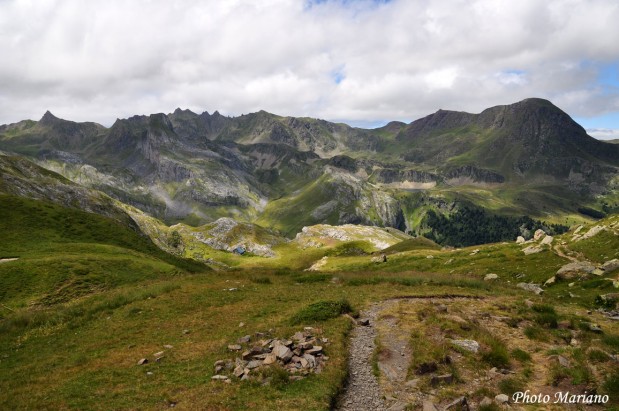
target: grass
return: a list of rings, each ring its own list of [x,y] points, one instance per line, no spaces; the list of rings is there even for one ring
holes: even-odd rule
[[[291,319],[291,324],[312,324],[317,322],[321,322],[338,317],[342,314],[352,313],[353,309],[349,302],[344,299],[334,301],[319,301],[311,304],[297,312]]]
[[[353,325],[341,313],[355,313],[373,302],[399,297],[419,297],[415,310],[396,311],[401,325],[411,337],[413,360],[408,371],[411,377],[420,363],[436,361],[439,372],[457,375],[455,385],[439,387],[439,399],[463,390],[466,383],[479,377],[470,370],[485,374],[490,367],[511,368],[516,375],[487,382],[488,392],[497,393],[500,379],[507,391],[528,380],[535,345],[547,346],[561,339],[551,320],[571,319],[583,350],[567,349],[565,353],[572,365],[561,382],[595,384],[606,392],[616,392],[616,379],[610,370],[613,363],[602,359],[602,350],[615,354],[619,348],[617,326],[603,324],[603,336],[588,331],[588,324],[599,319],[570,313],[591,306],[599,288],[578,288],[579,299],[561,299],[568,289],[562,284],[548,288],[544,296],[532,296],[512,286],[520,273],[526,281],[539,281],[565,262],[550,253],[526,257],[514,244],[479,245],[480,252],[471,256],[471,249],[446,250],[410,249],[391,253],[387,264],[368,264],[370,256],[358,253],[359,244],[340,246],[329,257],[328,271],[316,273],[300,271],[327,253],[329,248],[300,250],[290,243],[275,246],[278,258],[229,257],[237,268],[215,273],[194,262],[166,255],[133,229],[92,214],[76,212],[51,204],[0,196],[0,226],[10,241],[0,243],[1,256],[17,256],[21,259],[0,266],[0,362],[0,409],[157,409],[176,404],[181,408],[230,409],[330,409],[346,378],[348,335]],[[226,348],[243,335],[267,332],[284,339],[307,326],[319,327],[330,342],[323,347],[329,359],[322,373],[292,383],[279,368],[264,370],[270,385],[234,381],[231,385],[212,381],[214,361],[234,357]],[[487,315],[518,316],[526,326],[525,334],[539,339],[519,348],[496,330],[482,324]],[[482,348],[478,354],[456,350],[445,338],[476,339]],[[445,313],[437,312],[429,297],[465,296]],[[471,304],[480,309],[463,324],[450,317]],[[138,367],[137,361],[164,350],[163,360]],[[484,282],[483,275],[496,271],[500,280]],[[588,371],[587,361],[595,361],[599,375]],[[536,301],[531,309],[525,308],[524,298]],[[498,299],[511,302],[504,307],[491,302]],[[447,364],[446,355],[456,359]]]

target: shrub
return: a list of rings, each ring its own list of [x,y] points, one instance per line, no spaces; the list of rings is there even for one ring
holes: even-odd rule
[[[507,349],[504,343],[498,338],[491,337],[486,340],[486,342],[489,346],[489,351],[482,353],[482,360],[491,365],[498,368],[508,368],[510,365],[509,358],[509,354]]]
[[[313,303],[297,312],[291,319],[292,324],[308,323],[329,320],[327,319],[335,318],[342,314],[349,313],[353,311],[352,307],[348,301],[344,299],[336,301],[321,301]]]
[[[531,361],[531,356],[526,351],[519,349],[514,349],[511,354],[514,358],[521,362],[527,362]]]
[[[498,387],[501,392],[507,395],[511,398],[515,392],[524,392],[526,388],[523,383],[519,379],[515,378],[507,378],[499,382]]]

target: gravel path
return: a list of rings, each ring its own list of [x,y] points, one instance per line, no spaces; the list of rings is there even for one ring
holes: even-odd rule
[[[369,327],[357,325],[353,331],[350,347],[349,374],[349,381],[341,400],[338,410],[384,410],[386,409],[377,380],[372,371],[371,360],[375,347],[375,340],[377,332],[374,326]],[[375,304],[368,310],[361,313],[362,318],[369,318],[372,325],[376,322],[377,313],[381,308],[380,304]]]

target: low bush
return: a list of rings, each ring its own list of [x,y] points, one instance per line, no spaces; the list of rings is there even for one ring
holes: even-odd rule
[[[338,317],[342,314],[353,312],[353,308],[347,300],[343,299],[336,301],[321,301],[311,304],[297,312],[291,319],[291,323],[294,325],[298,324],[325,321],[329,319]]]

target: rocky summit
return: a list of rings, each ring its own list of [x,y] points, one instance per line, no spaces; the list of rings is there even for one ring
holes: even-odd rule
[[[361,129],[317,119],[279,116],[262,111],[237,117],[180,110],[167,114],[138,115],[116,121],[109,129],[94,123],[78,123],[57,118],[48,111],[41,119],[0,126],[0,150],[25,157],[79,185],[104,192],[111,197],[170,224],[180,222],[194,226],[211,223],[223,216],[275,229],[291,238],[305,226],[320,224],[361,224],[395,228],[412,233],[423,232],[423,213],[429,209],[450,213],[467,203],[485,208],[491,203],[501,201],[500,213],[540,216],[598,212],[614,207],[619,161],[619,146],[593,139],[566,114],[547,100],[527,99],[511,105],[493,107],[476,114],[442,110],[408,124],[393,122],[377,129]]]

